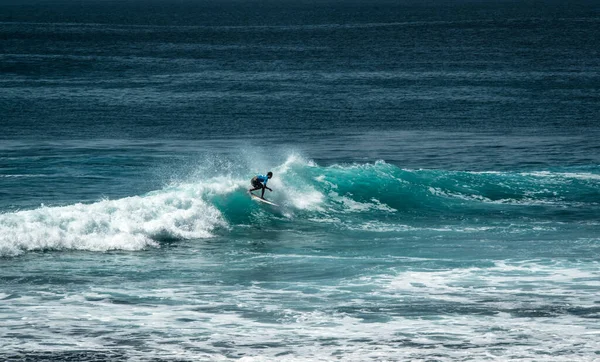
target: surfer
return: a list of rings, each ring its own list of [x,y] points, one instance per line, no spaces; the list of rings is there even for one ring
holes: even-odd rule
[[[250,194],[251,192],[257,190],[262,189],[262,191],[261,198],[264,199],[265,188],[272,192],[272,189],[266,186],[269,179],[271,179],[273,175],[273,173],[269,171],[266,176],[262,175],[258,175],[252,178],[251,181],[252,189],[249,189]]]

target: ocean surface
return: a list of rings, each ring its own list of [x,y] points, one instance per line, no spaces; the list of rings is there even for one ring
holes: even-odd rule
[[[247,0],[122,0],[0,0],[0,360],[15,361],[333,361],[600,361],[600,4],[596,1],[537,1]],[[252,176],[273,171],[266,196],[280,207],[255,202],[246,195]]]

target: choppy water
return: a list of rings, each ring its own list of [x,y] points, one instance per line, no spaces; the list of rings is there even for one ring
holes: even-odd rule
[[[316,3],[151,1],[29,2],[4,1],[0,11],[0,360],[391,360],[464,361],[468,360],[593,361],[600,358],[600,137],[599,8],[594,2],[494,3],[410,4],[333,1]],[[265,196],[282,206],[276,208],[250,200],[245,192],[253,175],[271,170],[275,175]]]

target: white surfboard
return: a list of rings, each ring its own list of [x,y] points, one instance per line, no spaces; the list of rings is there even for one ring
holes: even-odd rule
[[[280,206],[272,202],[255,195],[251,193],[250,194],[252,199],[253,199],[257,201],[261,202],[274,206]]]

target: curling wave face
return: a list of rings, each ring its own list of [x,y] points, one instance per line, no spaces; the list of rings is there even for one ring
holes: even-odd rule
[[[275,192],[264,195],[282,207],[276,208],[255,203],[245,195],[252,172],[247,170],[234,174],[175,183],[148,194],[92,203],[39,208],[0,215],[0,256],[12,256],[35,250],[138,250],[159,246],[163,241],[206,238],[259,222],[276,222],[292,220],[299,225],[316,229],[375,232],[397,232],[422,229],[458,231],[501,229],[519,230],[522,223],[541,225],[553,221],[585,223],[593,223],[600,210],[600,173],[594,168],[528,172],[466,172],[435,170],[409,170],[381,161],[373,163],[322,166],[293,154],[273,170],[276,176],[269,183]]]

